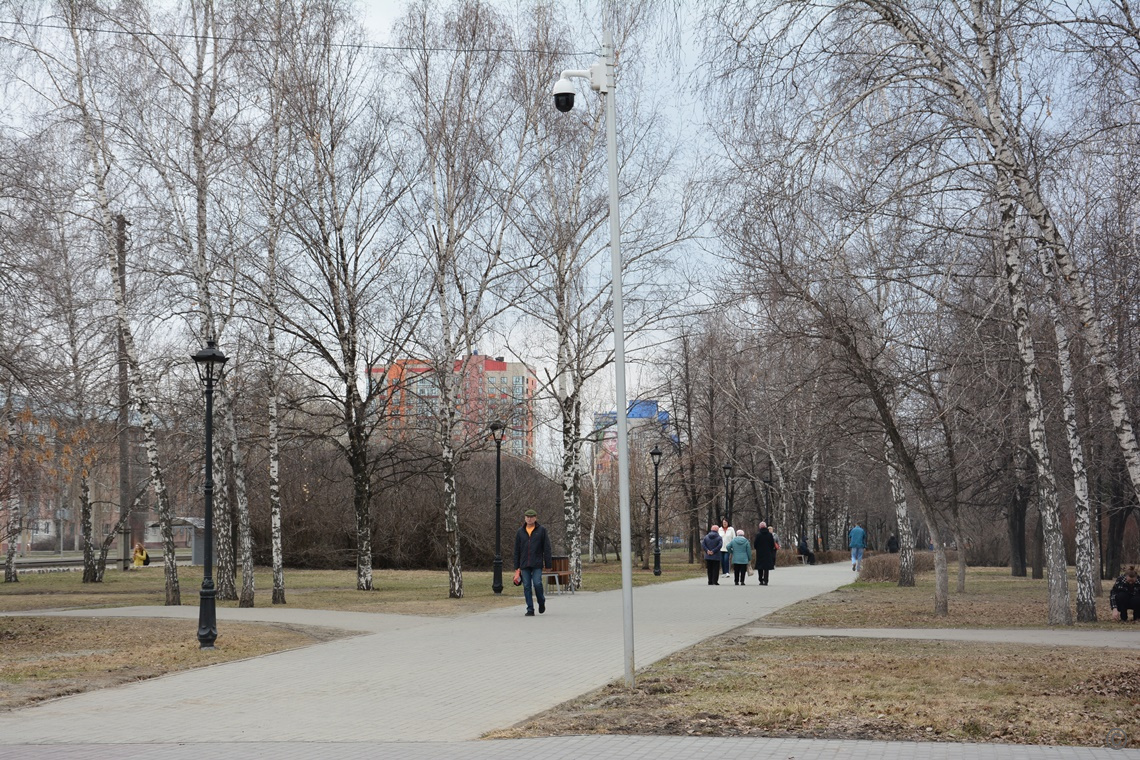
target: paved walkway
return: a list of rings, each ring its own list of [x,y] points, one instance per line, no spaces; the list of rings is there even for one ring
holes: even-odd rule
[[[267,608],[218,610],[222,638],[227,620],[256,620],[328,626],[362,632],[358,636],[239,662],[227,663],[67,698],[0,715],[0,759],[55,760],[94,758],[181,760],[225,756],[228,760],[314,758],[475,758],[648,758],[659,760],[715,754],[719,758],[904,758],[991,759],[1140,757],[1140,751],[1084,750],[998,746],[772,739],[668,737],[571,737],[470,743],[487,730],[509,726],[622,676],[621,599],[617,591],[549,597],[547,614],[524,619],[521,606],[454,618],[424,617]],[[707,586],[702,578],[635,589],[635,660],[639,668],[702,640],[753,622],[774,610],[850,582],[851,574],[844,563],[777,570],[769,587]],[[196,608],[143,608],[59,612],[72,615],[187,618],[187,643],[194,643]]]

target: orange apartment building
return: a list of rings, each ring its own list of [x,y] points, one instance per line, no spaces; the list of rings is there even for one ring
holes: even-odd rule
[[[470,442],[487,436],[490,423],[498,418],[508,427],[503,443],[503,452],[533,463],[535,455],[535,421],[534,398],[537,391],[537,378],[533,369],[521,362],[507,362],[504,357],[493,357],[475,352],[463,359],[455,360],[452,372],[458,377],[456,402],[460,420],[457,436]],[[414,359],[401,359],[386,367],[371,368],[373,383],[379,383],[387,391],[387,428],[395,438],[405,438],[431,429],[438,410],[440,393],[431,362]]]

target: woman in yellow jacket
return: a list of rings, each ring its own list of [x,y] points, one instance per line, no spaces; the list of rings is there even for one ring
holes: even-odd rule
[[[148,564],[149,556],[141,542],[135,544],[133,555],[133,567],[138,568]]]

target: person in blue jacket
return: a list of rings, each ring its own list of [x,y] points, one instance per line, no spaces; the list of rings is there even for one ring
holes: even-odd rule
[[[538,524],[536,510],[530,509],[524,513],[525,524],[519,528],[516,534],[513,559],[515,567],[515,583],[523,585],[527,610],[525,616],[535,616],[532,593],[537,596],[539,615],[546,611],[545,598],[542,581],[542,570],[552,566],[552,546],[545,527]]]
[[[718,530],[719,526],[713,523],[709,532],[701,541],[702,548],[708,577],[708,585],[719,585],[719,578],[721,566],[721,549],[723,545],[723,541]]]
[[[861,569],[861,565],[866,545],[866,532],[857,521],[849,533],[849,546],[851,550],[852,569],[857,572]]]

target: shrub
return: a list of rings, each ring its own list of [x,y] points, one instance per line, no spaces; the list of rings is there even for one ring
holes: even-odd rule
[[[858,580],[862,582],[888,582],[897,583],[899,579],[899,554],[891,554],[868,554],[864,559]],[[914,570],[916,574],[934,571],[934,553],[930,551],[916,551],[914,557]],[[947,550],[946,555],[948,564],[957,563],[957,552]]]

